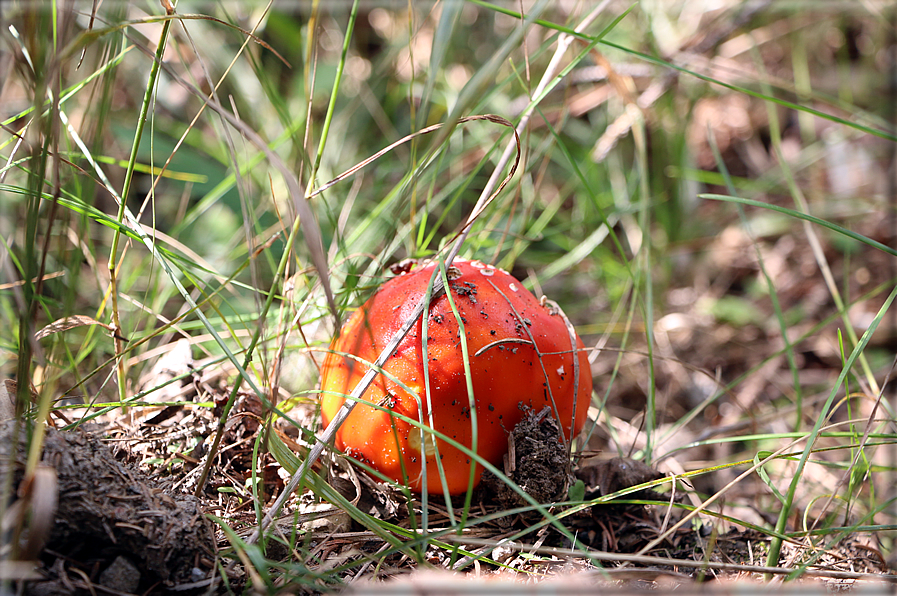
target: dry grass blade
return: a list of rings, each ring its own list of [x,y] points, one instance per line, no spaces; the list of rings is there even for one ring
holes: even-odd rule
[[[543,296],[542,301],[551,307],[552,311],[557,313],[563,320],[567,330],[571,345],[570,352],[572,357],[574,374],[573,387],[578,391],[581,374],[591,374],[590,371],[580,371],[580,361],[577,352],[578,352],[577,335],[573,325],[558,303]],[[572,428],[576,419],[577,409],[582,406],[578,400],[574,400],[570,423]],[[572,452],[573,438],[571,435],[570,441],[567,441],[567,452],[568,460]]]
[[[26,283],[23,279],[18,281],[4,283],[0,284],[0,291],[7,290],[23,286]],[[44,281],[54,279],[65,275],[65,272],[59,271],[57,272],[44,274],[43,277]],[[31,283],[37,283],[37,278],[31,279]]]
[[[561,69],[561,60],[575,37],[563,33],[558,39],[558,46],[532,96],[539,97],[545,91]],[[473,212],[461,234],[460,244],[466,236],[470,224],[475,217],[481,213],[491,199],[485,199],[491,191],[498,179],[499,172],[510,158],[514,145],[509,143],[502,154],[494,171],[487,183]],[[520,158],[520,135],[526,127],[536,107],[536,102],[531,102],[522,115],[515,130],[515,136],[517,147],[517,162]],[[610,3],[609,0],[604,0],[589,13],[577,26],[575,31],[582,33],[599,16]]]
[[[425,128],[410,134],[392,143],[386,147],[337,176],[309,194],[309,198],[316,196],[352,175],[391,151],[409,141],[442,129],[447,124],[443,123],[439,123]],[[456,124],[461,124],[472,121],[484,120],[510,126],[512,126],[511,123],[502,117],[490,114],[476,115],[460,118]],[[514,172],[509,173],[512,177]]]
[[[98,325],[111,332],[114,332],[114,326],[94,319],[88,316],[82,315],[73,315],[55,321],[43,327],[35,333],[35,339],[40,340],[52,334],[61,332],[81,326]]]
[[[486,345],[479,349],[474,355],[476,357],[480,356],[491,348],[506,344],[513,344],[515,343],[527,345],[536,345],[531,340],[519,338],[506,338],[497,340]]]
[[[657,557],[640,554],[631,554],[539,546],[507,541],[501,541],[501,546],[522,552],[543,554],[561,557],[587,557],[597,561],[635,563],[652,566],[664,566],[735,571],[781,575],[787,575],[795,571],[788,568],[694,560]],[[807,569],[804,574],[811,576],[844,579],[867,580],[892,584],[897,583],[897,576],[818,569]],[[499,546],[499,541],[481,539],[447,534],[443,539],[454,543],[481,546]]]

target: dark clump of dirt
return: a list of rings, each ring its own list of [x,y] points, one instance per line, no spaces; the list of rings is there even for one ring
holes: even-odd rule
[[[167,494],[141,471],[129,469],[114,458],[110,450],[96,438],[83,431],[63,432],[47,429],[41,463],[56,479],[56,513],[45,511],[43,515],[53,515],[53,522],[40,555],[42,579],[27,583],[25,593],[33,594],[90,593],[102,592],[163,593],[172,588],[200,581],[207,577],[215,556],[215,541],[210,523],[204,516],[198,501],[190,495]],[[0,425],[0,481],[8,476],[13,461],[13,494],[28,495],[27,487],[21,486],[26,455],[23,427],[18,428],[18,450],[11,454],[17,424],[9,422]]]
[[[537,413],[527,407],[524,419],[516,425],[508,437],[508,451],[504,460],[504,474],[538,503],[549,503],[564,499],[572,478],[570,462],[565,446],[561,441],[560,428],[547,407]],[[507,509],[529,505],[525,499],[503,481],[488,471],[484,471],[481,483],[488,499],[491,493],[503,508]]]
[[[663,478],[663,474],[643,462],[629,458],[615,457],[595,464],[581,467],[576,472],[576,477],[584,482],[586,490],[585,496],[587,500],[609,495],[628,488]],[[628,494],[625,498],[633,499],[657,496],[648,491],[638,491]]]
[[[656,517],[656,511],[646,505],[619,503],[612,500],[596,504],[571,516],[569,522],[569,527],[577,532],[578,538],[585,544],[598,549],[613,552],[635,552],[662,533]],[[576,478],[584,484],[584,501],[589,501],[664,477],[662,473],[641,461],[623,457],[615,457],[578,468],[575,472]],[[667,500],[650,489],[644,489],[620,496],[621,500]]]

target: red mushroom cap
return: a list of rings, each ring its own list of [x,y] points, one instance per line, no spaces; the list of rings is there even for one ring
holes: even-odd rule
[[[465,329],[477,424],[477,453],[492,464],[499,464],[507,450],[507,434],[524,417],[524,405],[538,412],[545,406],[550,406],[568,441],[584,426],[592,389],[592,379],[586,351],[572,352],[570,334],[562,315],[538,300],[507,272],[480,262],[456,259],[449,274],[449,288]],[[433,428],[470,449],[474,432],[458,323],[445,294],[430,303],[427,350],[430,396],[426,394],[421,332],[422,320],[417,322],[382,368],[419,395],[424,414],[422,419],[417,399],[395,382],[379,373],[362,398],[385,409],[358,404],[336,434],[336,447],[418,492],[442,493],[442,485],[435,454],[437,445],[449,493],[457,494],[468,489],[471,461],[462,451],[443,441],[426,440],[427,484],[422,481],[420,429],[390,414],[390,410],[429,425],[429,407],[433,407]],[[369,363],[374,361],[424,296],[435,267],[432,263],[388,280],[345,324],[333,343],[322,367],[322,417],[325,428],[368,368],[364,364],[335,352],[350,353]],[[579,386],[574,388],[574,358],[579,358]],[[478,484],[483,466],[477,465],[473,484]],[[584,345],[576,336],[577,349]]]

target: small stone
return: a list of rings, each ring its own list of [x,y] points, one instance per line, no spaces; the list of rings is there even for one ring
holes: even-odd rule
[[[123,556],[119,556],[100,574],[100,584],[109,589],[117,592],[132,593],[136,592],[140,583],[141,576],[137,567],[127,558]]]

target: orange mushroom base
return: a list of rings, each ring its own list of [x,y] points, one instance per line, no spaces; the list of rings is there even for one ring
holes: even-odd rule
[[[568,440],[584,426],[592,390],[590,368],[582,341],[576,337],[578,351],[574,353],[564,317],[539,301],[507,272],[479,262],[456,259],[449,271],[449,288],[465,329],[475,412],[471,411],[458,322],[444,293],[431,303],[428,316],[427,343],[429,395],[425,388],[422,336],[422,320],[418,320],[382,369],[400,381],[417,396],[380,373],[361,398],[383,409],[359,403],[336,433],[336,447],[415,491],[442,494],[443,486],[436,457],[437,449],[449,494],[458,494],[479,483],[482,465],[475,466],[473,485],[469,487],[471,466],[475,463],[459,449],[427,432],[422,450],[421,429],[391,414],[395,412],[429,426],[432,407],[432,428],[472,450],[476,433],[476,454],[498,466],[507,450],[507,435],[524,416],[524,405],[538,411],[549,405]],[[367,365],[338,353],[352,354],[368,364],[374,361],[424,296],[435,266],[431,264],[388,280],[345,324],[333,343],[322,367],[322,416],[325,429],[367,370]],[[574,388],[574,357],[579,359],[579,386]],[[426,457],[426,480],[420,462]]]

